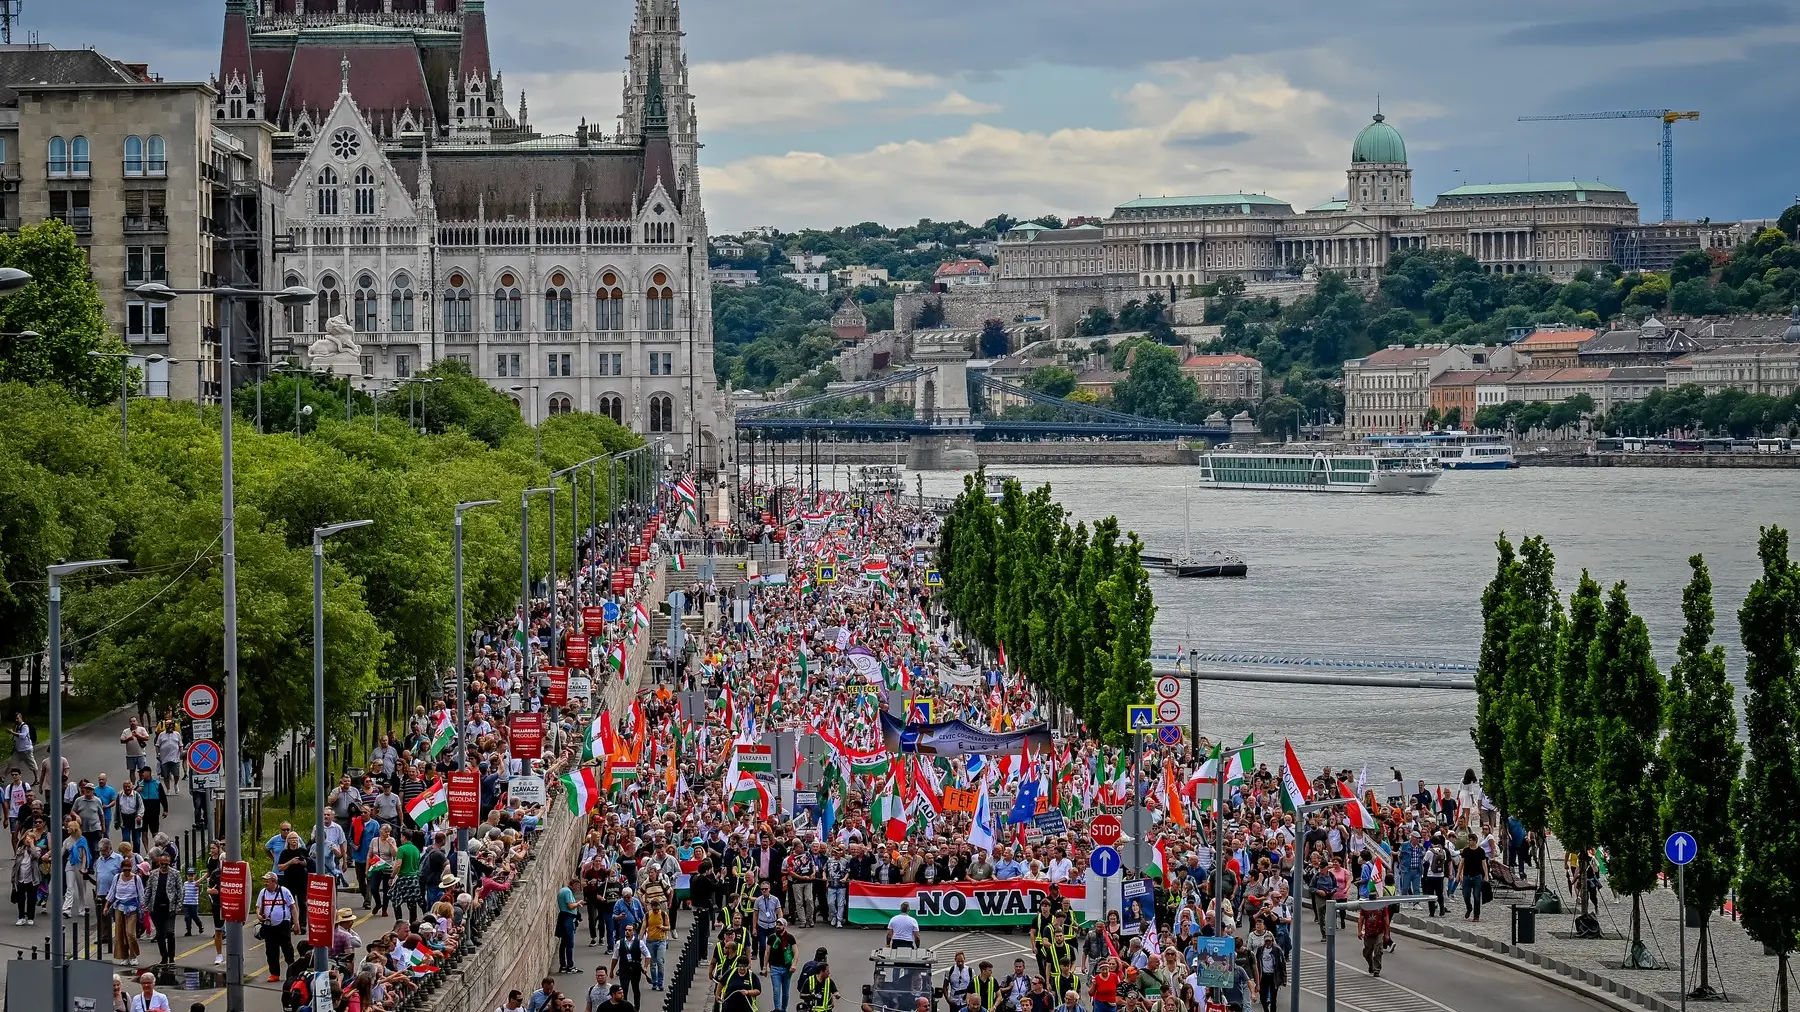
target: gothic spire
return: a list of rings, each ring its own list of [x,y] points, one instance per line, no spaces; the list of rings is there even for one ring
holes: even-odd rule
[[[661,54],[659,50],[652,56],[643,117],[643,129],[645,134],[657,133],[666,134],[668,129],[668,121],[661,72]]]

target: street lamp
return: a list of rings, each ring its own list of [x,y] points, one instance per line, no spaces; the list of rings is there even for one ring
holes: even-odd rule
[[[536,434],[536,461],[542,463],[542,435],[541,424],[538,416],[537,393],[541,386],[536,383],[522,385],[518,384],[512,385],[509,389],[515,393],[522,393],[527,390],[532,391],[531,402],[531,423]]]
[[[326,805],[327,736],[325,718],[323,564],[323,539],[343,531],[371,525],[373,520],[356,520],[314,528],[313,534],[313,632],[314,676],[315,802],[314,845],[317,849],[317,867],[321,873],[326,873],[328,852],[323,815]],[[316,968],[322,972],[329,970],[329,947],[319,947]]]
[[[525,653],[523,670],[529,676],[533,671],[533,653],[530,646],[529,627],[529,593],[530,585],[529,562],[529,503],[533,495],[549,493],[551,497],[550,505],[551,535],[549,539],[552,555],[554,551],[554,507],[556,490],[554,486],[524,489],[521,499],[521,562],[522,566],[521,601],[521,634],[524,641]],[[555,622],[554,565],[550,571],[550,592],[553,650],[555,639]]]
[[[120,402],[121,418],[121,437],[122,451],[128,453],[128,403],[129,381],[129,360],[138,357],[127,353],[108,353],[97,351],[88,351],[88,357],[98,359],[121,359],[121,398]],[[151,354],[142,358],[146,364],[160,363],[171,360],[160,354]]]
[[[425,413],[426,403],[425,394],[431,385],[443,382],[442,377],[417,377],[409,382],[409,424],[414,424],[414,417],[411,413],[413,406],[413,398],[416,394],[417,411],[416,416],[416,428],[422,435],[425,430]]]
[[[294,431],[297,438],[301,435],[301,420],[303,415],[308,416],[312,413],[310,405],[303,407],[301,401],[302,391],[300,377],[311,375],[310,370],[288,366],[273,368],[270,372],[293,376],[295,380],[295,427]]]
[[[458,726],[457,741],[457,770],[466,768],[467,751],[466,736],[466,695],[463,564],[463,513],[470,509],[500,504],[498,499],[457,503],[454,508],[453,537],[453,564],[456,649],[456,702]]]
[[[232,422],[229,331],[231,316],[229,305],[220,318],[222,434],[222,560],[225,690],[224,765],[225,815],[224,835],[227,861],[242,862],[242,816],[240,796],[243,773],[240,750],[235,541],[235,509],[232,452]],[[183,295],[205,296],[228,301],[273,299],[282,306],[310,303],[317,295],[311,289],[295,285],[279,291],[229,288],[174,289],[157,281],[138,286],[134,293],[147,301],[166,304]],[[243,974],[245,949],[242,923],[229,920],[226,924],[226,1008],[231,1012],[241,1012],[245,1007]],[[0,291],[9,283],[0,268]]]
[[[1290,1012],[1300,1012],[1300,990],[1301,934],[1304,917],[1301,907],[1305,827],[1307,819],[1311,814],[1346,805],[1353,799],[1334,798],[1300,805],[1295,812],[1294,864],[1290,896],[1293,904],[1293,914],[1290,919],[1292,977],[1290,999]]]
[[[51,828],[50,853],[53,865],[50,893],[51,933],[50,950],[53,1009],[66,1010],[68,1003],[63,919],[66,861],[62,858],[64,797],[61,781],[62,744],[62,709],[61,582],[65,577],[92,568],[124,564],[128,560],[105,559],[56,564],[48,567],[48,644],[50,663],[49,732],[50,736],[49,775],[59,781],[49,793],[51,800],[50,818]],[[6,269],[0,269],[0,284],[4,284]]]
[[[1224,785],[1230,760],[1237,755],[1253,751],[1252,745],[1228,749],[1221,748],[1214,772],[1215,788],[1215,845],[1212,870],[1214,905],[1214,929],[1215,935],[1223,930],[1222,911],[1222,894],[1225,847],[1224,828]]]
[[[25,271],[17,268],[6,267],[0,269],[0,297],[14,294],[34,280],[32,275]]]
[[[572,533],[571,552],[572,594],[576,594],[576,585],[580,571],[579,530],[579,471],[595,466],[599,461],[607,459],[604,454],[577,463],[559,471],[554,472],[550,475],[552,487],[558,478],[568,476],[571,482],[571,529]],[[590,505],[590,522],[595,524],[592,508]],[[552,527],[552,542],[556,532]]]

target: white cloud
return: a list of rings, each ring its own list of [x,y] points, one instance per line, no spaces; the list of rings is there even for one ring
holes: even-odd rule
[[[971,99],[959,91],[951,90],[936,102],[915,110],[918,115],[977,117],[1002,112],[1002,106]]]
[[[841,121],[850,106],[864,106],[894,98],[899,94],[938,85],[937,77],[868,62],[855,62],[798,54],[779,54],[739,61],[693,64],[690,70],[690,82],[705,129],[771,128],[781,126],[827,125]]]
[[[1351,138],[1344,126],[1361,118],[1361,110],[1348,110],[1321,91],[1295,86],[1282,74],[1244,59],[1219,62],[1188,61],[1155,66],[1152,76],[1119,95],[1127,123],[1112,129],[1072,128],[1043,132],[977,123],[955,136],[892,142],[868,150],[835,155],[801,151],[752,157],[702,168],[712,219],[723,230],[753,221],[778,221],[788,226],[836,224],[854,220],[912,220],[922,216],[981,220],[1002,210],[1017,214],[1103,214],[1120,202],[1145,193],[1269,192],[1302,207],[1341,191]]]

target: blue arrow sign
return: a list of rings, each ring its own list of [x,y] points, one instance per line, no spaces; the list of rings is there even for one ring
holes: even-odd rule
[[[1092,850],[1090,858],[1090,868],[1096,874],[1104,878],[1111,877],[1119,873],[1121,866],[1121,859],[1119,851],[1115,848],[1110,846],[1097,846]]]
[[[1691,834],[1683,831],[1676,831],[1668,836],[1665,842],[1664,853],[1669,862],[1678,866],[1686,865],[1694,860],[1697,855],[1697,842]]]
[[[1147,704],[1127,704],[1127,727],[1130,732],[1145,733],[1154,733],[1156,729],[1154,715],[1154,706]]]
[[[616,602],[608,601],[603,603],[602,608],[603,620],[608,623],[616,622],[619,618],[620,614],[620,609]]]

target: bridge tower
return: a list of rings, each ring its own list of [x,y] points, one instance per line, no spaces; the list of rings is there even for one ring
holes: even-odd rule
[[[962,339],[947,333],[916,331],[913,336],[913,363],[933,371],[915,381],[915,418],[933,425],[934,432],[912,438],[906,467],[913,470],[971,470],[979,466],[972,437],[973,429],[967,389],[966,363],[970,355]]]

